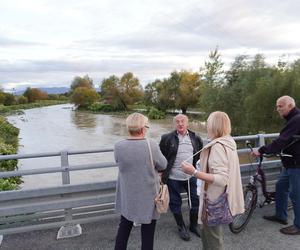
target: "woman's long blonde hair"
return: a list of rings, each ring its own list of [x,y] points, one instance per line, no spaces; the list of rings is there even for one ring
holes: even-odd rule
[[[225,135],[230,135],[231,131],[231,123],[230,119],[226,113],[224,112],[218,111],[214,111],[216,112],[211,113],[208,118],[207,121],[207,130],[208,136],[210,139],[214,139],[220,137],[227,136]]]

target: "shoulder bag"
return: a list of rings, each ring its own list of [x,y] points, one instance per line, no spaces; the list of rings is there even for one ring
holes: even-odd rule
[[[151,147],[148,139],[146,139],[148,146],[149,150],[150,158],[151,163],[154,174],[155,179],[158,179],[159,181],[159,190],[156,184],[155,185],[156,191],[156,195],[154,200],[156,208],[156,211],[159,213],[166,213],[168,210],[170,197],[169,199],[169,193],[167,185],[162,183],[160,178],[155,170]]]
[[[233,220],[233,218],[229,207],[227,190],[227,186],[225,186],[225,189],[223,193],[219,196],[217,200],[213,202],[209,200],[207,196],[207,191],[208,185],[205,181],[204,192],[204,196],[202,214],[201,219],[203,223],[209,226],[215,226],[223,224],[230,224]],[[207,166],[207,173],[209,173],[208,168]],[[226,150],[224,148],[225,152],[226,154]]]

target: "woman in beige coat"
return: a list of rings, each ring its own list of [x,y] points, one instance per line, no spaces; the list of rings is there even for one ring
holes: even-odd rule
[[[200,200],[198,222],[201,226],[201,237],[204,250],[213,249],[224,249],[223,242],[223,238],[222,225],[210,226],[203,224],[201,220],[204,194],[204,184],[207,183],[207,196],[210,201],[215,201],[224,191],[227,185],[226,191],[228,195],[228,200],[230,211],[233,216],[244,212],[244,203],[241,179],[236,143],[230,135],[231,131],[231,124],[228,115],[223,112],[217,111],[210,114],[207,121],[207,130],[208,136],[211,141],[203,149],[200,156],[200,161],[201,171],[196,170],[192,165],[186,162],[181,163],[184,172],[204,181],[197,189],[200,190],[199,197]]]

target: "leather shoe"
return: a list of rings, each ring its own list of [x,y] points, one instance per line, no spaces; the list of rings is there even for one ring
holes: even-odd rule
[[[189,241],[190,240],[190,236],[188,231],[187,230],[186,226],[184,225],[180,228],[179,229],[179,234],[180,238],[186,241]]]
[[[263,216],[263,219],[269,220],[270,221],[275,222],[285,225],[289,224],[288,223],[288,221],[286,220],[281,219],[276,216],[277,215],[274,215],[270,216]]]
[[[199,211],[195,212],[190,211],[190,228],[189,226],[190,231],[199,237],[200,237],[200,230],[199,226],[197,222],[198,218],[198,212]]]
[[[179,214],[173,214],[177,224],[178,228],[178,230],[180,238],[186,241],[189,241],[190,240],[190,236],[188,231],[186,227],[181,213]]]
[[[189,228],[191,232],[195,234],[196,236],[201,237],[200,234],[200,229],[198,228],[198,224],[197,226],[192,226],[194,227],[189,226],[191,227]]]
[[[284,234],[291,235],[300,235],[300,228],[299,230],[296,226],[293,225],[283,228],[280,229],[280,232]]]

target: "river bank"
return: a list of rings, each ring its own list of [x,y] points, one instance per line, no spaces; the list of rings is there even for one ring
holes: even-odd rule
[[[28,109],[37,108],[47,106],[63,104],[67,103],[69,101],[61,100],[44,100],[36,102],[25,104],[21,104],[8,106],[0,105],[0,115],[6,116],[16,114],[21,114],[24,112],[21,110]]]

